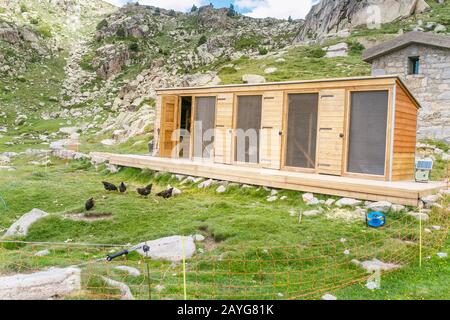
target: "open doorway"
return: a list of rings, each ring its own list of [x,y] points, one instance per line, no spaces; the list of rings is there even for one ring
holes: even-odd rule
[[[178,156],[181,158],[190,158],[190,137],[192,113],[192,97],[188,96],[183,96],[185,97],[181,97],[180,110],[180,117],[179,121],[180,125],[180,132]]]

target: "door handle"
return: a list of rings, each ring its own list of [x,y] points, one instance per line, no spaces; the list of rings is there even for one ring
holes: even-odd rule
[[[342,133],[340,133],[339,136],[340,138],[344,138],[344,134]]]

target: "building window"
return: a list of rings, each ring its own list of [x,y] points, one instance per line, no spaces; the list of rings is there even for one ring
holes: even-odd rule
[[[415,75],[419,74],[420,61],[419,57],[409,57],[409,74],[411,75]]]

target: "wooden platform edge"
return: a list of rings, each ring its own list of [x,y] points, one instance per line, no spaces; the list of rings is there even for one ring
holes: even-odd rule
[[[379,187],[367,187],[362,191],[356,186],[350,186],[346,182],[341,185],[330,183],[326,187],[317,185],[321,183],[316,181],[312,182],[305,181],[301,183],[295,179],[279,175],[273,175],[271,180],[266,177],[247,177],[234,173],[231,166],[225,173],[223,169],[214,168],[195,163],[184,163],[175,165],[169,161],[165,162],[161,161],[150,163],[153,159],[145,159],[145,156],[139,155],[134,155],[141,158],[132,158],[132,155],[92,152],[93,157],[100,157],[106,159],[112,164],[126,167],[130,167],[188,175],[246,184],[264,186],[274,188],[285,189],[344,197],[348,197],[372,201],[379,201],[383,200],[398,204],[413,206],[418,206],[421,198],[438,192],[441,188],[445,187],[444,182],[442,185],[438,185],[421,190],[409,190],[403,189],[389,190]]]

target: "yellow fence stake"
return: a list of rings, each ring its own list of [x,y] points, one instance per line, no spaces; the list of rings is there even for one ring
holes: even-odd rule
[[[185,252],[185,239],[183,235],[182,240],[182,255],[183,273],[183,286],[184,296],[184,300],[187,300],[186,280],[186,269]]]
[[[419,214],[419,247],[419,267],[422,268],[422,216]]]

